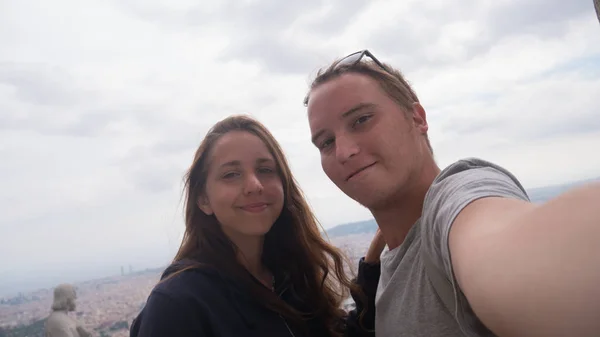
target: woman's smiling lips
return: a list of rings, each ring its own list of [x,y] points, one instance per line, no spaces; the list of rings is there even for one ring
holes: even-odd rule
[[[240,208],[245,211],[253,213],[257,213],[261,212],[267,208],[268,206],[268,204],[264,202],[259,202],[257,203],[253,203],[245,205],[241,207]]]

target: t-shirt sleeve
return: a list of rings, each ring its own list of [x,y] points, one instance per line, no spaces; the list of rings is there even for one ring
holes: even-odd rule
[[[470,311],[469,305],[458,287],[452,267],[449,246],[449,235],[452,224],[457,216],[467,205],[476,200],[488,197],[501,197],[529,201],[527,194],[517,179],[507,171],[498,166],[480,165],[475,165],[471,162],[459,163],[441,173],[441,177],[435,180],[426,196],[423,208],[422,220],[422,247],[433,260],[433,265],[443,272],[454,288],[454,292],[458,305],[457,319],[462,328],[472,323],[461,322],[466,312]]]

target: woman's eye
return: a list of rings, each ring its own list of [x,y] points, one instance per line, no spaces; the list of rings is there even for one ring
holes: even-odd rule
[[[229,173],[225,173],[222,177],[224,179],[231,179],[235,178],[239,176],[239,173],[235,172],[227,172]]]
[[[354,125],[357,125],[365,123],[367,121],[371,118],[371,115],[364,115],[355,120]]]
[[[264,168],[259,168],[258,172],[261,173],[266,173],[266,174],[275,172],[275,170],[269,167],[262,167]]]

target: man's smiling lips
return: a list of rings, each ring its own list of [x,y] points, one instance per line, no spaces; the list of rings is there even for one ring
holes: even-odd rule
[[[369,168],[375,165],[377,163],[373,163],[366,166],[355,171],[349,175],[346,179],[346,181],[348,181],[360,173]]]

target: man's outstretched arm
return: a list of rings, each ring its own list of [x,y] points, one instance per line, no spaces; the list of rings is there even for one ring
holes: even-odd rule
[[[597,336],[600,332],[600,213],[600,184],[593,184],[575,189],[541,205],[536,205],[520,200],[492,197],[476,200],[463,209],[454,221],[450,231],[449,244],[453,270],[459,285],[476,314],[486,326],[500,336]]]

